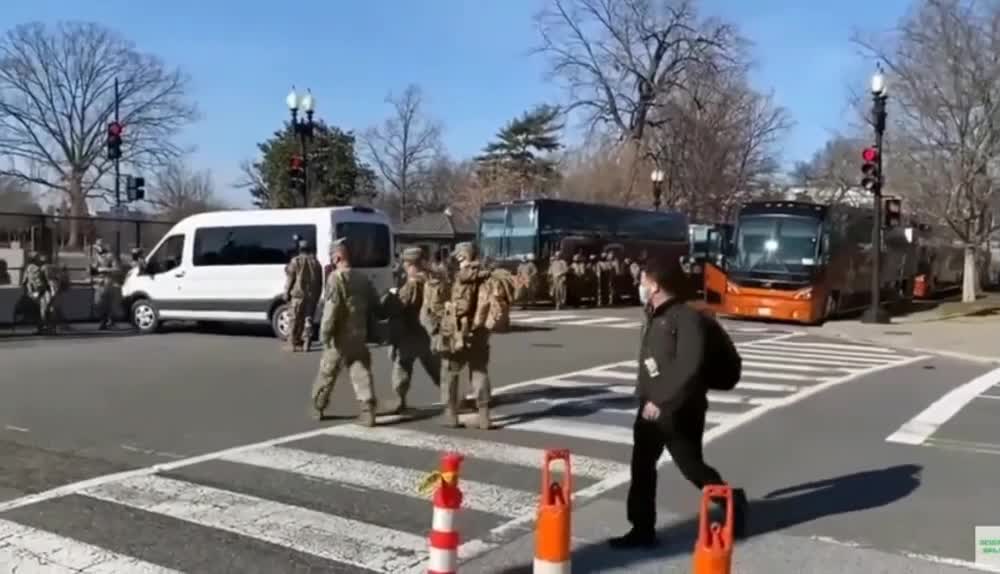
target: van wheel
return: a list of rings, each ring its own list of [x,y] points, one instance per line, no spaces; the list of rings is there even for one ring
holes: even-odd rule
[[[289,306],[286,304],[280,304],[274,311],[272,315],[271,322],[272,329],[275,337],[282,341],[287,341],[289,335],[291,319]]]
[[[158,311],[154,303],[147,299],[140,299],[131,305],[131,320],[136,329],[142,334],[147,334],[156,332],[159,327],[159,320]]]

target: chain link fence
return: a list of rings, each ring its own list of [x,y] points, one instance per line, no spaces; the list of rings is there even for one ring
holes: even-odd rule
[[[99,238],[113,252],[116,245],[116,239],[120,237],[119,259],[124,267],[130,263],[132,250],[138,248],[148,253],[172,226],[175,222],[150,218],[137,218],[132,215],[100,215],[79,217],[34,213],[0,211],[0,286],[19,285],[21,272],[28,254],[33,251],[45,255],[49,261],[64,269],[71,283],[86,284],[90,283],[89,267],[93,244]]]

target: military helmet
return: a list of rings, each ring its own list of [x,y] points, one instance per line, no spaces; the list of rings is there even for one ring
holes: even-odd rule
[[[405,249],[402,253],[401,260],[408,263],[416,263],[422,260],[424,256],[424,252],[422,248],[418,247],[413,247]]]
[[[593,254],[592,254],[590,255],[589,256],[589,260],[593,261],[597,260],[597,255]]]
[[[579,253],[577,253],[572,258],[574,262],[580,262],[584,260],[583,255]]]
[[[478,255],[478,251],[473,243],[469,242],[463,242],[456,245],[454,254],[455,258],[461,261],[474,259]]]
[[[297,246],[300,251],[304,251],[308,250],[312,247],[311,246],[308,240],[303,239],[299,239],[297,242]]]

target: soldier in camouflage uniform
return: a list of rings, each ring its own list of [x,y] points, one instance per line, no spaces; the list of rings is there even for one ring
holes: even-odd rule
[[[566,298],[567,276],[569,272],[569,266],[562,257],[561,252],[557,251],[552,255],[548,268],[550,291],[550,295],[552,299],[556,310],[560,310],[566,303]]]
[[[108,250],[101,239],[96,239],[93,248],[94,252],[90,267],[94,290],[94,301],[96,314],[99,321],[99,330],[109,330],[115,322],[115,303],[117,302],[120,288],[119,269],[117,258]]]
[[[432,327],[433,347],[443,355],[441,397],[445,407],[443,422],[446,426],[459,427],[458,415],[461,399],[459,392],[461,375],[465,370],[469,371],[479,417],[479,427],[484,430],[490,429],[490,412],[491,388],[488,374],[489,352],[489,331],[484,327],[473,327],[480,290],[492,274],[480,264],[475,246],[470,243],[462,243],[456,246],[455,257],[460,264],[450,287],[442,282],[428,283],[424,306],[428,324]]]
[[[350,254],[342,239],[335,243],[332,256],[335,268],[327,279],[322,320],[320,328],[320,340],[324,350],[312,391],[312,408],[314,416],[321,421],[328,405],[337,377],[344,368],[348,369],[356,398],[360,404],[360,421],[367,426],[374,426],[377,400],[374,392],[371,368],[371,355],[367,345],[369,320],[380,311],[379,299],[372,284],[365,275],[352,269],[350,263]]]
[[[607,277],[606,283],[607,287],[607,292],[606,297],[608,305],[614,305],[618,302],[619,296],[618,289],[623,272],[622,264],[615,252],[610,250],[605,253],[606,261],[605,265]]]
[[[594,299],[594,306],[600,306],[602,301],[602,287],[603,271],[596,255],[590,254],[585,265],[587,276],[588,292]]]
[[[313,333],[313,318],[318,301],[322,293],[323,269],[308,241],[298,240],[298,254],[291,260],[286,268],[286,278],[284,297],[289,303],[290,326],[288,336],[288,349],[294,352],[309,350]]]
[[[534,303],[535,295],[537,291],[537,283],[538,269],[534,262],[534,255],[530,254],[523,257],[522,262],[518,267],[517,272],[517,293],[516,298],[521,304],[523,309]]]
[[[396,414],[404,412],[407,408],[406,398],[410,387],[415,362],[419,361],[428,375],[436,386],[440,386],[441,368],[441,359],[431,349],[431,339],[421,320],[425,288],[429,276],[424,268],[424,253],[420,247],[406,249],[401,256],[406,275],[406,280],[396,293],[394,298],[386,298],[387,303],[392,300],[394,308],[390,314],[390,359],[392,363],[392,384],[397,397],[397,403],[390,412]]]
[[[37,308],[37,332],[40,334],[48,330],[50,323],[49,315],[51,294],[51,290],[44,272],[43,261],[38,252],[30,252],[28,258],[28,263],[22,272],[21,285],[30,300]]]

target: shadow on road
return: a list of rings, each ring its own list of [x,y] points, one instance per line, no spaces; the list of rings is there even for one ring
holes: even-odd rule
[[[750,503],[747,537],[757,536],[804,524],[823,517],[860,511],[886,506],[908,496],[919,487],[922,467],[913,463],[851,474],[780,489]],[[603,542],[589,544],[573,550],[573,573],[601,572],[611,568],[620,568],[692,553],[697,531],[697,516],[672,524],[659,531],[661,546],[652,551],[613,551]],[[533,571],[530,562],[503,569],[497,574],[529,574]]]

